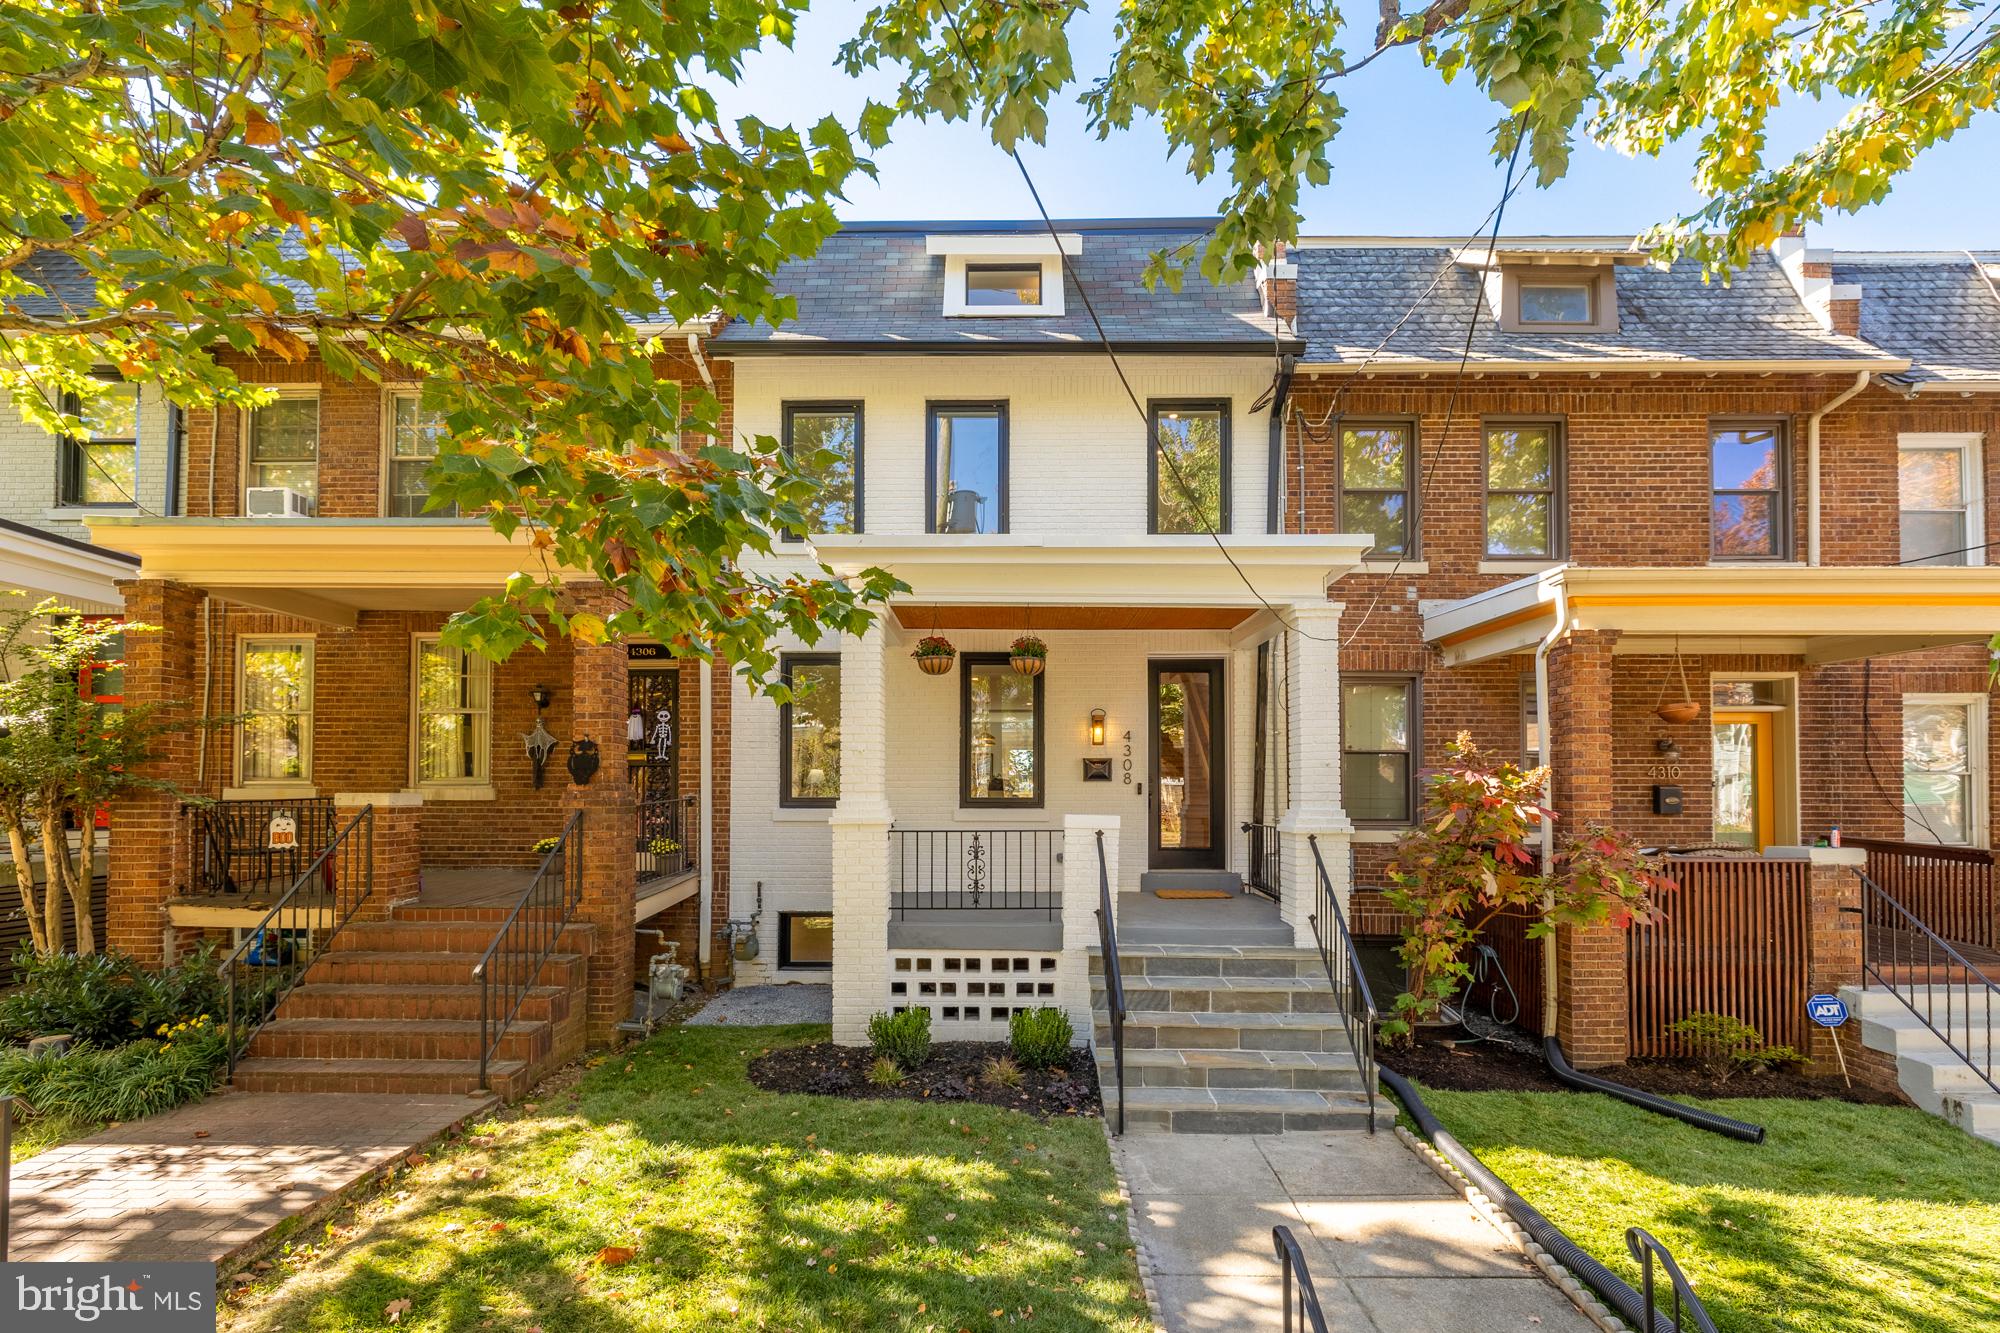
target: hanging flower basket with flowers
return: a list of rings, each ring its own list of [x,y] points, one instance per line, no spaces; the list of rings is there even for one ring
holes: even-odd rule
[[[956,655],[956,649],[948,639],[940,635],[932,634],[920,639],[912,654],[920,668],[928,674],[943,675],[951,672]]]
[[[1018,675],[1035,676],[1041,674],[1045,667],[1048,650],[1045,642],[1031,633],[1015,639],[1010,646],[1010,659],[1012,668]]]

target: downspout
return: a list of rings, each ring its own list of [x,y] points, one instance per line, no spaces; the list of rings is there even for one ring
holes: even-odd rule
[[[164,509],[167,516],[179,515],[181,496],[181,462],[184,444],[185,422],[182,407],[170,399],[167,404],[168,413],[165,468],[165,486]]]
[[[701,334],[690,331],[687,335],[687,344],[690,355],[704,384],[712,394],[716,391],[716,384],[709,365],[701,348]]]
[[[1553,776],[1552,713],[1549,688],[1548,655],[1569,628],[1569,606],[1565,580],[1560,577],[1553,583],[1555,619],[1553,626],[1537,647],[1535,655],[1535,684],[1541,755],[1545,771],[1543,802],[1545,808],[1553,808]],[[1556,941],[1554,932],[1543,937],[1543,1018],[1545,1033],[1552,1030],[1558,1003]],[[1552,872],[1554,858],[1554,822],[1544,819],[1540,829],[1540,870],[1546,876]]]
[[[1282,533],[1285,427],[1285,419],[1289,393],[1297,358],[1286,354],[1280,361],[1271,407],[1267,488],[1267,533],[1274,534]]]
[[[707,981],[712,955],[714,872],[713,863],[714,837],[713,726],[713,662],[702,660],[700,664],[699,709],[699,799],[701,814],[699,829],[699,925],[697,956],[700,978]]]
[[[1855,381],[1851,386],[1813,412],[1808,418],[1807,437],[1808,536],[1807,564],[1815,568],[1821,564],[1821,498],[1820,475],[1821,421],[1824,416],[1844,404],[1868,386],[1873,372],[1864,370],[1857,373]]]

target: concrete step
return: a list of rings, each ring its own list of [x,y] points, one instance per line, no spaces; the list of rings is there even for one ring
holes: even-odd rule
[[[1229,1013],[1141,1010],[1128,1012],[1123,1027],[1125,1049],[1224,1050],[1283,1050],[1337,1052],[1351,1050],[1338,1013]],[[1099,1050],[1109,1049],[1111,1038],[1109,1025],[1101,1015],[1095,1026],[1095,1044]]]
[[[407,1062],[448,1061],[478,1061],[482,1046],[482,1025],[476,1020],[388,1020],[280,1017],[260,1028],[252,1038],[248,1053],[254,1057],[279,1059],[380,1060]],[[499,1037],[495,1058],[536,1064],[547,1060],[554,1050],[554,1026],[546,1021],[515,1021]]]
[[[1120,975],[1129,990],[1136,985],[1135,978],[1151,975],[1175,977],[1296,977],[1326,979],[1325,965],[1317,951],[1282,945],[1229,946],[1165,944],[1122,946],[1119,950]],[[1093,944],[1088,949],[1090,975],[1099,976],[1104,972],[1101,950]]]
[[[333,936],[328,951],[419,951],[481,955],[492,945],[502,922],[470,922],[462,920],[418,920],[396,919],[352,922]],[[553,922],[519,921],[510,938],[525,947],[532,942],[537,949],[553,926]],[[565,934],[581,933],[583,926],[565,927]],[[572,950],[580,946],[573,938],[569,943]]]
[[[1361,1091],[1363,1081],[1351,1051],[1225,1050],[1152,1049],[1126,1049],[1124,1057],[1126,1087],[1227,1088],[1288,1088],[1327,1091]],[[1116,1087],[1116,1066],[1108,1043],[1097,1050],[1100,1087],[1108,1089]]]
[[[479,1092],[479,1068],[477,1060],[428,1060],[271,1058],[253,1057],[238,1062],[233,1087],[241,1092],[311,1093],[471,1094]],[[531,1070],[520,1061],[496,1061],[488,1068],[491,1090],[504,1098],[518,1097],[531,1087]]]
[[[358,950],[334,949],[316,958],[307,973],[306,981],[317,984],[474,985],[473,972],[482,954],[404,950]],[[550,954],[536,977],[536,984],[569,987],[583,984],[584,956],[574,953]],[[520,960],[503,958],[495,961],[493,975],[496,983],[512,980],[525,966]]]
[[[1290,1089],[1126,1088],[1124,1108],[1126,1132],[1153,1133],[1270,1134],[1290,1131],[1367,1130],[1368,1108],[1362,1093]],[[1105,1115],[1115,1125],[1118,1101],[1115,1090],[1106,1094]],[[1378,1100],[1377,1124],[1393,1124],[1394,1112]]]
[[[1894,1057],[1899,1086],[1915,1105],[1993,1143],[2000,1143],[2000,1097],[1978,1071],[1946,1044],[1945,1035],[1934,1030],[1891,991],[1844,986],[1840,993],[1856,1016],[1864,1047]],[[1968,1044],[1981,1068],[1990,1067],[1992,1054],[2000,1054],[2000,1010],[1989,1020],[1981,1005],[1968,1032],[1963,992],[1937,988],[1933,991],[1916,991],[1911,998],[1962,1047]]]
[[[1337,1007],[1336,997],[1325,976],[1192,976],[1150,972],[1123,979],[1126,1010],[1158,1010],[1192,1012],[1334,1012]],[[1107,1008],[1106,993],[1101,974],[1092,977],[1092,1006],[1102,1013]]]
[[[284,1000],[284,1015],[289,1018],[368,1019],[386,1020],[425,1019],[477,1020],[480,1016],[481,990],[477,985],[442,986],[371,984],[305,984],[294,989]],[[522,998],[518,1019],[559,1022],[570,1014],[575,994],[568,988],[537,985]],[[496,1007],[511,1000],[496,990],[491,1001]]]

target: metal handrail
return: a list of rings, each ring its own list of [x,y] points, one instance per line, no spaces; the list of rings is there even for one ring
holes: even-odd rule
[[[1668,1249],[1642,1228],[1633,1225],[1625,1232],[1628,1249],[1643,1271],[1641,1293],[1644,1305],[1646,1327],[1657,1329],[1660,1315],[1655,1299],[1654,1263],[1656,1258],[1670,1280],[1673,1297],[1672,1327],[1679,1333],[1686,1333],[1690,1326],[1684,1318],[1691,1319],[1693,1333],[1718,1333],[1715,1325]]]
[[[1107,1009],[1112,1040],[1118,1099],[1117,1133],[1122,1136],[1125,1130],[1125,1085],[1123,1055],[1123,1025],[1126,1009],[1110,889],[1103,830],[1095,833],[1100,883],[1099,905],[1096,910],[1103,961]]]
[[[11,1159],[15,1096],[0,1094],[0,1263],[8,1262],[10,1253],[11,1217]]]
[[[2000,987],[1947,941],[1863,873],[1856,872],[1864,889],[1862,973],[1895,997],[1987,1086],[2000,1093],[2000,1065],[1996,1064],[1994,1022]],[[1899,983],[1890,973],[1902,967],[1912,974],[1918,969],[1917,945],[1923,946],[1922,967],[1926,973],[1942,964],[1948,972],[1955,968],[1963,977],[1940,985],[1926,980],[1920,1007],[1914,975]],[[1881,919],[1878,912],[1901,923],[1891,930],[1878,934],[1870,925]],[[1983,1041],[1983,1056],[1974,1056],[1976,1030]],[[1876,949],[1887,939],[1889,959],[1878,958]],[[1944,1010],[1941,1027],[1937,999],[1943,990]],[[1983,1011],[1975,1023],[1975,1004]],[[1907,957],[1902,944],[1911,941]]]
[[[249,1003],[239,1007],[239,976],[245,956],[272,946],[268,935],[273,923],[292,908],[293,900],[307,888],[322,884],[332,893],[333,924],[311,952],[320,953],[373,895],[373,804],[363,807],[311,861],[245,938],[217,966],[227,983],[225,1050],[227,1075],[232,1081],[237,1062],[257,1030],[274,1015],[279,1004],[307,971],[302,965],[278,974],[276,984],[266,984],[255,997],[256,1019],[248,1021]],[[359,834],[359,892],[348,893],[344,912],[341,889],[353,887],[354,856],[347,856],[344,866],[339,854]],[[243,1009],[247,1018],[239,1032],[238,1007]],[[281,936],[276,946],[282,959],[284,941]]]
[[[1333,889],[1315,835],[1306,838],[1315,862],[1317,882],[1316,909],[1309,917],[1330,982],[1341,1002],[1342,1023],[1357,1062],[1367,1102],[1369,1134],[1375,1133],[1377,1090],[1375,1036],[1381,1020],[1343,913]],[[1332,930],[1324,929],[1322,923],[1331,921]]]
[[[481,987],[479,1089],[487,1091],[491,1058],[510,1027],[573,916],[581,897],[581,833],[584,811],[572,812],[554,846],[546,853],[532,881],[515,902],[471,973]],[[518,926],[523,938],[506,949],[505,959],[513,964],[502,984],[511,986],[514,996],[504,1018],[494,1025],[493,963]],[[547,909],[523,916],[531,905]]]
[[[1298,1328],[1304,1333],[1329,1333],[1328,1328],[1307,1263],[1300,1247],[1289,1227],[1281,1224],[1272,1228],[1274,1249],[1281,1262],[1283,1301],[1283,1333],[1293,1333],[1295,1312],[1298,1317]],[[1294,1291],[1294,1276],[1297,1282],[1295,1298]]]
[[[1275,824],[1246,821],[1239,826],[1248,839],[1248,871],[1246,882],[1248,887],[1275,902],[1282,903],[1282,850],[1278,828]]]

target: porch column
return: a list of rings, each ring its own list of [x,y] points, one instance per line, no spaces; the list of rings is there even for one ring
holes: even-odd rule
[[[421,875],[421,836],[423,801],[421,793],[413,790],[365,793],[340,793],[333,796],[336,830],[343,829],[365,808],[373,808],[372,827],[355,834],[366,841],[336,853],[331,874],[335,877],[341,910],[350,906],[350,895],[372,882],[372,890],[356,911],[355,921],[388,921],[394,905],[417,899]],[[366,881],[348,873],[350,866],[359,868],[359,857],[370,857]]]
[[[1098,835],[1102,833],[1105,872],[1111,887],[1112,910],[1115,922],[1119,868],[1119,836],[1121,824],[1119,816],[1071,814],[1065,816],[1061,910],[1062,950],[1058,961],[1057,994],[1081,1043],[1092,1044],[1094,1025],[1089,952],[1101,939],[1096,914],[1100,898]]]
[[[1614,810],[1612,696],[1614,631],[1574,631],[1549,656],[1550,734],[1548,748],[1558,841],[1596,823],[1610,826]],[[1585,929],[1566,928],[1557,934],[1558,1005],[1555,1030],[1571,1062],[1580,1069],[1622,1062],[1629,1056],[1626,932],[1620,927],[1606,925]]]
[[[843,1045],[866,1045],[869,1016],[886,1007],[889,964],[889,832],[892,816],[887,797],[887,709],[891,672],[899,667],[913,674],[915,667],[903,662],[890,665],[891,640],[881,614],[864,634],[842,643],[841,672],[840,796],[829,821],[833,939],[833,1041]]]
[[[1863,928],[1861,881],[1867,854],[1861,847],[1817,848],[1806,849],[1811,860],[1810,880],[1808,982],[1810,994],[1839,994],[1842,988],[1862,986]],[[1815,1023],[1809,1027],[1809,1073],[1828,1077],[1842,1071],[1841,1056],[1844,1052],[1850,1065],[1865,1057],[1860,1040],[1860,1019],[1857,1013],[1844,1028],[1826,1028]],[[1844,1030],[1849,1033],[1842,1051],[1835,1051]]]
[[[1340,739],[1339,639],[1342,604],[1321,601],[1293,604],[1287,613],[1290,626],[1283,634],[1288,715],[1286,743],[1290,780],[1289,803],[1278,825],[1282,859],[1280,909],[1298,947],[1314,947],[1317,941],[1310,918],[1316,909],[1318,866],[1308,839],[1316,836],[1332,890],[1346,912],[1350,894],[1349,838],[1353,828],[1342,806]]]
[[[597,1045],[613,1039],[616,1025],[631,1016],[637,874],[636,855],[636,802],[624,768],[625,732],[629,708],[626,646],[622,641],[590,645],[571,638],[571,737],[551,755],[551,769],[565,777],[564,815],[582,812],[581,900],[575,919],[595,927],[588,967],[587,1041]],[[566,769],[576,741],[596,742],[600,765],[581,785]],[[582,597],[583,608],[609,615],[615,608],[601,592]]]
[[[110,812],[111,851],[107,877],[106,932],[99,946],[129,954],[147,967],[157,967],[172,949],[164,905],[173,892],[180,828],[179,797],[170,791],[133,790],[113,803]],[[142,579],[121,583],[126,620],[156,628],[126,635],[124,685],[128,706],[157,705],[156,721],[198,721],[201,591],[170,580]],[[188,794],[195,794],[202,731],[191,725],[162,733],[153,741],[155,759],[143,767],[143,776],[171,783]]]

